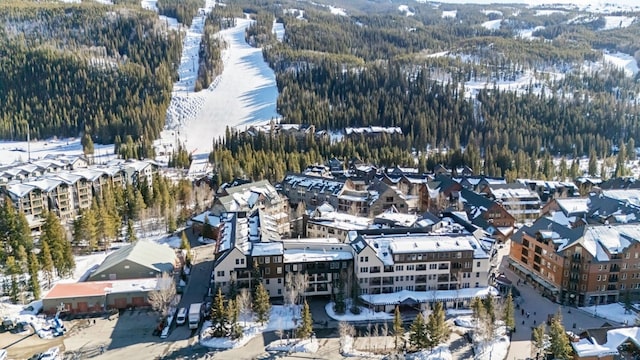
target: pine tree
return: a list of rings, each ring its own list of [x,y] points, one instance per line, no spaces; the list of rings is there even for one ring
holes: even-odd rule
[[[185,257],[185,261],[187,264],[191,264],[192,259],[191,258],[191,248],[190,243],[186,234],[183,230],[182,232],[181,237],[181,242],[180,249],[184,250],[186,254]]]
[[[212,323],[212,336],[217,337],[222,337],[227,336],[228,332],[228,325],[227,310],[224,305],[224,298],[222,293],[221,288],[218,288],[211,310],[210,319]]]
[[[598,175],[597,172],[598,171],[597,164],[597,158],[596,154],[595,149],[591,148],[589,155],[588,169],[588,173],[590,176],[594,176],[594,177]]]
[[[489,295],[483,299],[483,304],[487,315],[492,323],[495,323],[496,319],[496,314],[494,301],[493,296]]]
[[[8,273],[11,277],[10,299],[14,304],[19,302],[20,297],[20,289],[17,275],[19,272],[19,268],[14,257],[9,255],[6,260],[6,264],[5,264]]]
[[[264,325],[269,319],[271,307],[269,295],[262,282],[259,282],[256,288],[253,305],[255,313],[257,317],[259,322]]]
[[[205,239],[214,239],[213,228],[212,230],[208,216],[205,216],[202,232],[202,237]]]
[[[502,319],[507,327],[508,331],[513,331],[515,325],[514,308],[513,303],[513,299],[511,291],[509,290],[506,297],[504,305],[504,310]]]
[[[568,360],[572,359],[572,349],[567,335],[564,327],[562,324],[562,318],[559,312],[552,318],[550,329],[550,345],[549,350],[555,359],[564,360]]]
[[[62,226],[58,217],[52,212],[48,212],[45,218],[45,222],[42,227],[41,243],[47,243],[50,249],[52,260],[58,275],[66,275],[71,268],[72,270],[75,266],[70,244],[66,237],[66,232]]]
[[[533,329],[532,338],[533,338],[532,345],[532,354],[537,360],[538,355],[542,355],[542,358],[545,358],[546,352],[545,347],[546,327],[543,321],[543,323]]]
[[[451,332],[450,326],[446,323],[444,310],[441,302],[437,302],[433,310],[429,316],[425,327],[426,333],[426,340],[425,345],[429,348],[433,348],[446,341],[449,339]]]
[[[62,261],[61,272],[64,276],[68,276],[72,275],[74,270],[76,266],[75,262],[75,258],[72,250],[70,242],[65,238],[61,245]]]
[[[30,289],[33,295],[34,299],[40,299],[41,293],[41,289],[38,275],[40,267],[37,256],[34,252],[29,252],[29,274],[30,278],[29,281]]]
[[[410,328],[409,333],[409,341],[412,346],[413,347],[418,350],[426,348],[426,326],[424,318],[422,312],[420,312],[415,319]]]
[[[83,153],[86,155],[93,155],[94,153],[94,145],[93,141],[88,133],[85,132],[81,140],[81,142],[83,149]]]
[[[127,223],[127,240],[129,243],[133,243],[137,241],[137,238],[134,227],[134,223],[132,219],[129,219]]]
[[[54,268],[53,261],[51,253],[50,248],[47,242],[43,242],[40,254],[41,259],[40,260],[41,265],[43,273],[45,278],[47,289],[51,288],[51,281],[52,283],[54,272],[53,274]]]
[[[404,331],[405,331],[402,320],[399,308],[399,306],[395,306],[394,317],[393,327],[394,339],[394,345],[396,350],[400,350],[401,340],[404,336]]]
[[[312,326],[313,322],[309,306],[305,299],[301,313],[301,324],[297,330],[297,336],[302,339],[305,339],[310,337],[313,331]]]
[[[174,233],[177,229],[177,224],[175,216],[171,211],[167,216],[167,229],[168,233]]]

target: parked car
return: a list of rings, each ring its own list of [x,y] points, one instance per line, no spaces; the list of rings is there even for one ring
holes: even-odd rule
[[[59,348],[57,347],[52,347],[45,352],[39,355],[38,360],[57,360],[60,358],[59,355]]]
[[[186,323],[187,313],[187,309],[184,307],[183,307],[178,310],[178,311],[176,319],[176,323],[178,326],[183,325]]]

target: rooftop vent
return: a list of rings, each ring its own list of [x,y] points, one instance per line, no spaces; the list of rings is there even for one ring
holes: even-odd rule
[[[440,243],[438,242],[436,242],[436,246],[439,247],[440,247]]]

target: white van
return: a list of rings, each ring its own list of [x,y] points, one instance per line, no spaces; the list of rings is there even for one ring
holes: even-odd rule
[[[176,319],[176,323],[177,325],[181,325],[185,324],[187,315],[187,309],[183,307],[179,309]]]

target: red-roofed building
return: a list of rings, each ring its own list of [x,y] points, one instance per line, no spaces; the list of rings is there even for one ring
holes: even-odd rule
[[[149,306],[148,301],[148,293],[157,289],[159,280],[155,279],[140,279],[105,281],[84,282],[74,283],[59,283],[55,285],[43,299],[43,311],[48,314],[55,314],[61,304],[63,304],[66,313],[79,314],[102,312],[108,309],[124,309],[132,306],[137,307],[142,307]]]

